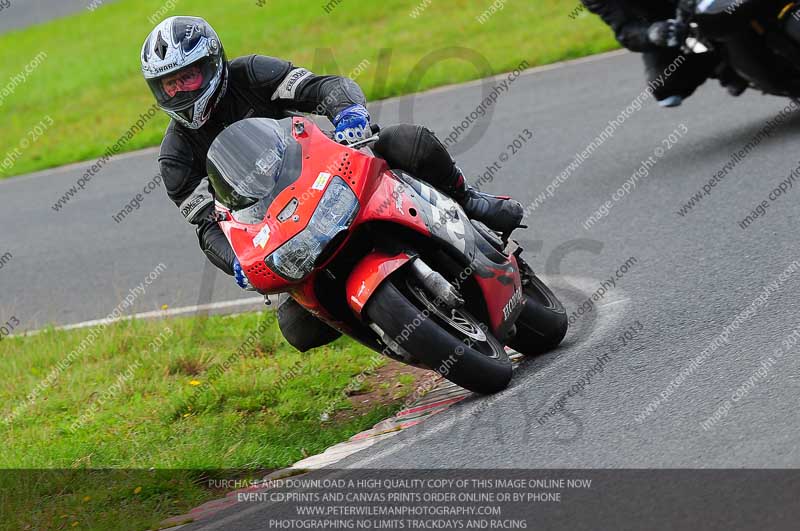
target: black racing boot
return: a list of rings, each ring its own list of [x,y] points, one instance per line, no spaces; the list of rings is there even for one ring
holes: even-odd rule
[[[301,352],[305,352],[311,349],[325,345],[339,338],[342,334],[319,319],[303,307],[287,294],[282,294],[277,311],[277,321],[282,334],[288,343]]]
[[[723,85],[731,96],[737,97],[741,95],[746,91],[749,86],[749,82],[741,77],[736,77],[728,80],[726,84]]]
[[[458,178],[455,186],[451,193],[452,197],[462,206],[469,217],[483,223],[488,227],[507,236],[515,229],[521,226],[524,215],[523,207],[519,202],[507,196],[497,196],[481,192],[474,188],[467,186],[462,172]]]
[[[749,82],[743,78],[732,68],[727,63],[723,63],[716,70],[715,75],[719,80],[721,86],[725,87],[730,95],[737,97],[744,93],[749,86]]]

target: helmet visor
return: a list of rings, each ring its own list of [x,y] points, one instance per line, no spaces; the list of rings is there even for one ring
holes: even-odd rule
[[[212,57],[205,57],[178,70],[157,78],[149,79],[148,83],[158,103],[164,110],[179,111],[191,106],[203,96],[218,74],[221,59]]]

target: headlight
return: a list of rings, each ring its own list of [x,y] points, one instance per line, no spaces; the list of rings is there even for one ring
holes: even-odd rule
[[[359,206],[356,196],[345,182],[338,175],[330,183],[307,227],[300,233],[269,255],[265,261],[266,265],[288,280],[296,281],[300,280],[310,273],[315,263],[329,242],[341,232],[347,229],[357,214]]]

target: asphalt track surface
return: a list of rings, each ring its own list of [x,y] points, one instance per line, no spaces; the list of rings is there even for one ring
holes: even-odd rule
[[[10,6],[0,11],[0,33],[3,33],[69,15],[86,8],[92,0],[10,0]],[[107,0],[103,3],[110,3],[115,0]]]
[[[523,364],[507,391],[491,397],[470,399],[427,422],[349,458],[341,466],[379,468],[545,468],[800,467],[797,346],[785,347],[783,342],[800,324],[797,307],[800,270],[782,274],[799,258],[797,184],[768,206],[767,212],[744,231],[738,223],[797,167],[800,118],[795,114],[778,127],[684,217],[677,211],[787,104],[786,100],[749,93],[735,100],[710,82],[679,109],[661,110],[650,100],[635,112],[528,217],[529,228],[518,233],[535,269],[545,276],[572,312],[628,261],[628,269],[591,309],[575,321],[561,349]],[[1,315],[16,315],[26,329],[103,317],[160,262],[168,267],[135,304],[135,312],[197,303],[204,263],[193,234],[161,191],[146,198],[141,208],[118,225],[110,218],[156,174],[155,150],[118,157],[60,213],[50,207],[85,169],[84,164],[1,182],[3,245],[14,257],[0,269]],[[511,194],[528,205],[643,91],[641,59],[628,53],[612,55],[524,73],[498,99],[479,143],[456,157],[468,174],[476,177],[495,161],[504,161],[484,190]],[[380,124],[411,120],[428,125],[443,137],[477,106],[496,80],[442,89],[372,106]],[[261,529],[268,507],[252,507],[246,511],[235,508],[187,529]],[[583,223],[660,147],[669,146],[633,191],[615,203],[609,214],[588,230]],[[224,301],[244,296],[220,274],[211,300]],[[581,380],[584,387],[565,401],[563,410],[540,422],[542,415]],[[706,430],[701,425],[727,400],[732,404],[726,414]],[[534,137],[512,156],[510,144],[528,128]],[[708,345],[733,322],[725,344],[709,352]],[[663,392],[668,398],[644,418],[638,416]],[[601,358],[606,362],[587,384],[583,378]],[[750,306],[771,282],[775,287],[757,306]],[[638,331],[623,345],[622,335],[631,328]],[[691,363],[706,350],[700,365]]]

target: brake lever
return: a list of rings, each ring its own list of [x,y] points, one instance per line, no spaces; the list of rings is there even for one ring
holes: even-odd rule
[[[342,144],[353,149],[357,149],[371,143],[378,141],[380,137],[376,134],[368,138],[349,144]]]

